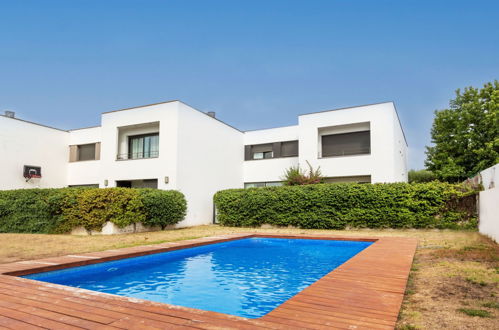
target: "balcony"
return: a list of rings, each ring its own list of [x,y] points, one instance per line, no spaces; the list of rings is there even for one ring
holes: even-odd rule
[[[152,122],[154,123],[149,123],[126,126],[118,128],[118,151],[116,160],[130,160],[156,158],[159,157],[159,122]]]
[[[158,151],[148,150],[150,151],[142,152],[128,153],[118,154],[117,156],[117,160],[125,160],[140,159],[155,158],[159,157],[159,151]]]

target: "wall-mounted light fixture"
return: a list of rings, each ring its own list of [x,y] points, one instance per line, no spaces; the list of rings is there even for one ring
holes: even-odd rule
[[[169,178],[170,177],[166,176],[164,178],[164,183],[167,184],[169,183]]]
[[[108,185],[108,180],[106,180],[108,179],[104,180],[104,186],[107,187]]]

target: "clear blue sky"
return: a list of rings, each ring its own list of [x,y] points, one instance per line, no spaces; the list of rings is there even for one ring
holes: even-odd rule
[[[99,125],[101,112],[178,98],[203,111],[216,111],[219,118],[243,130],[296,124],[298,114],[322,110],[387,101],[395,101],[409,143],[411,168],[422,168],[434,110],[445,108],[457,87],[476,86],[499,78],[499,1],[272,1],[220,1],[212,0],[150,1],[102,0],[24,1],[0,0],[0,110],[12,109],[22,118],[66,129]]]

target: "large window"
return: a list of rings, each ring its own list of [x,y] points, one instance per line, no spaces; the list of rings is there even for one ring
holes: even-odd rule
[[[287,141],[281,143],[281,157],[294,157],[298,156],[298,141]]]
[[[85,144],[79,145],[71,145],[69,148],[69,161],[72,162],[82,161],[95,160],[100,160],[100,143],[98,142],[96,143]]]
[[[78,156],[78,161],[93,160],[95,160],[95,144],[87,144],[83,145],[79,145],[77,146]]]
[[[273,158],[273,151],[272,144],[264,144],[260,145],[256,145],[252,146],[251,155],[252,153],[252,159],[268,159]]]
[[[129,148],[128,151],[128,159],[132,159],[153,158],[158,157],[159,153],[159,136],[158,132],[153,134],[150,134],[133,136],[129,136],[128,141]]]
[[[361,131],[359,132],[344,133],[340,134],[324,135],[321,137],[322,145],[322,157],[341,156],[364,154],[370,154],[370,131]]]
[[[345,183],[349,182],[360,183],[371,183],[371,176],[369,175],[366,175],[362,176],[354,176],[334,177],[325,178],[323,183]]]
[[[253,188],[268,187],[277,186],[281,186],[284,184],[281,182],[254,182],[250,183],[245,183],[244,186],[246,188]]]
[[[286,141],[282,142],[278,142],[262,144],[250,145],[245,145],[245,160],[256,160],[276,158],[287,157],[294,157],[298,156],[298,141]]]

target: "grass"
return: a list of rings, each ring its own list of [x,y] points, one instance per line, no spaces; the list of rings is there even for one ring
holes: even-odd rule
[[[484,318],[488,318],[492,317],[491,313],[485,310],[469,309],[463,308],[458,309],[458,311],[470,316],[475,316]]]
[[[497,302],[488,302],[481,305],[484,307],[495,309],[499,309],[499,303]]]
[[[256,229],[210,226],[200,226],[191,228],[148,233],[131,234],[111,236],[86,236],[23,234],[0,234],[0,263],[4,263],[48,257],[167,242],[209,236],[240,232],[305,233],[314,233],[344,236],[391,236],[414,237],[419,239],[419,245],[412,268],[404,301],[397,325],[397,329],[495,329],[499,312],[498,286],[499,282],[499,246],[476,232],[469,231],[431,230],[359,230],[337,231],[330,230],[274,229]],[[488,317],[476,317],[463,311],[485,311]]]

